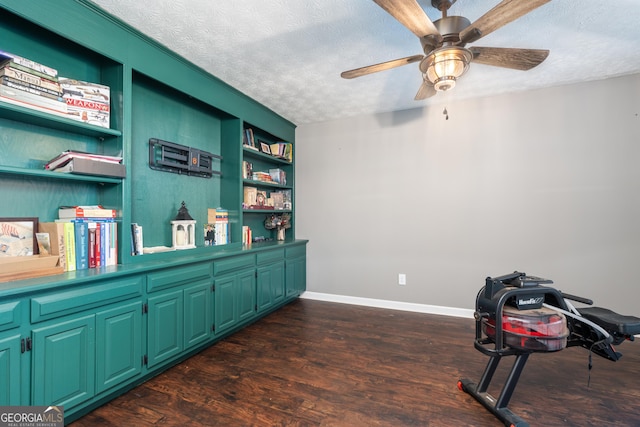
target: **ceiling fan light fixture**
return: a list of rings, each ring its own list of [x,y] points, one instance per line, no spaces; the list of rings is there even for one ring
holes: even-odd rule
[[[456,46],[449,46],[435,50],[422,60],[420,67],[425,79],[438,91],[446,91],[455,87],[456,80],[466,72],[473,55],[468,49]]]

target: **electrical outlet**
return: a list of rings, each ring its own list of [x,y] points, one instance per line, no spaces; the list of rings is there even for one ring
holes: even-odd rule
[[[406,274],[400,273],[398,276],[398,284],[401,285],[406,285]]]

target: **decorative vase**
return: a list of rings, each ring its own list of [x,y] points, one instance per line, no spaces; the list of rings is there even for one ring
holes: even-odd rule
[[[276,239],[279,241],[284,241],[285,239],[285,228],[278,228],[277,230],[277,234]]]

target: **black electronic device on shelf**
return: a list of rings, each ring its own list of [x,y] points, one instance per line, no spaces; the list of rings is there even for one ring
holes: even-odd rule
[[[477,295],[474,316],[476,322],[474,348],[491,357],[478,384],[468,379],[459,379],[457,388],[470,394],[507,426],[524,427],[530,425],[512,412],[507,407],[529,355],[535,352],[555,352],[573,346],[581,346],[606,359],[617,361],[622,356],[613,346],[628,340],[633,341],[635,335],[640,333],[640,318],[618,314],[610,310],[598,307],[575,308],[570,300],[590,305],[594,302],[589,299],[567,294],[549,286],[554,281],[517,272],[497,277],[487,277],[485,283]],[[491,396],[487,391],[501,359],[507,356],[515,356],[514,363],[498,398]]]
[[[151,169],[199,177],[210,178],[214,175],[221,175],[221,172],[213,169],[213,164],[214,160],[221,160],[222,156],[217,155],[198,149],[154,138],[149,139],[149,140],[149,165]]]

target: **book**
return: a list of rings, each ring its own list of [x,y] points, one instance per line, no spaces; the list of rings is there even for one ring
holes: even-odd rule
[[[103,222],[96,222],[95,235],[95,267],[99,267],[103,265],[102,253],[103,249],[102,248],[103,244],[102,239],[104,235],[104,227]]]
[[[53,68],[29,59],[9,52],[4,51],[0,51],[0,64],[4,65],[9,64],[16,65],[27,68],[30,72],[45,75],[55,80],[58,76],[58,71]]]
[[[61,206],[58,211],[58,215],[60,219],[69,219],[82,218],[86,219],[105,218],[116,218],[118,210],[105,208],[100,205],[94,205],[92,206]]]
[[[286,160],[290,162],[293,160],[292,145],[291,143],[283,142],[277,142],[270,145],[270,149],[273,156]]]
[[[89,268],[89,223],[82,221],[75,221],[71,223],[74,225],[75,235],[76,270],[84,270]]]
[[[72,158],[70,161],[63,165],[53,169],[55,172],[62,173],[68,173],[84,175],[90,175],[114,177],[120,177],[124,178],[126,175],[126,169],[124,164],[108,162],[94,159],[78,158]]]
[[[0,78],[0,92],[6,97],[23,102],[59,110],[59,111],[63,112],[67,111],[65,100],[60,96],[56,95],[52,95],[41,90],[33,89],[27,84],[17,83],[4,77]]]
[[[106,85],[63,77],[59,77],[58,82],[62,88],[63,96],[68,99],[75,99],[85,101],[90,101],[97,102],[103,105],[109,106],[110,102],[110,87]]]
[[[105,246],[106,250],[105,257],[105,265],[109,266],[118,264],[118,251],[117,224],[114,220],[114,222],[108,222],[106,223],[108,226],[105,231]]]
[[[247,161],[243,161],[242,164],[242,173],[243,179],[251,179],[253,174],[253,165],[252,163]]]
[[[7,76],[0,76],[0,84],[4,85],[8,87],[24,91],[49,98],[54,99],[58,101],[62,101],[62,93],[54,90],[39,86],[26,82]]]
[[[283,158],[288,161],[291,162],[293,161],[293,145],[290,143],[282,143],[285,144],[284,149]]]
[[[45,164],[45,169],[50,170],[55,170],[55,169],[65,165],[73,159],[80,158],[111,163],[121,163],[123,159],[122,156],[114,156],[71,150],[66,150]]]
[[[64,230],[64,224],[52,222],[39,222],[38,227],[40,232],[49,234],[51,245],[51,255],[59,257],[59,266],[63,268],[64,271],[67,271],[66,260],[66,248]]]
[[[101,266],[105,266],[110,265],[110,258],[111,240],[110,235],[111,223],[101,223]]]
[[[88,262],[88,268],[96,268],[96,238],[97,222],[88,222],[87,225],[88,238],[87,242]]]
[[[60,115],[66,115],[67,107],[65,102],[51,99],[16,89],[8,87],[5,85],[0,85],[0,99],[5,102],[40,111]]]
[[[75,239],[75,228],[74,223],[68,222],[63,224],[64,236],[65,249],[66,269],[65,271],[76,271],[76,262]]]
[[[215,223],[216,219],[216,209],[214,208],[208,208],[207,211],[207,223]]]
[[[132,254],[133,255],[141,255],[144,253],[143,236],[143,227],[136,223],[131,223],[131,228]]]
[[[250,245],[252,240],[252,232],[250,227],[248,226],[243,226],[242,229],[242,239],[243,245]]]
[[[58,93],[62,94],[61,88],[58,82],[26,72],[23,70],[12,67],[8,65],[0,67],[0,76],[11,78],[17,81],[54,91]]]
[[[67,105],[67,113],[69,118],[107,128],[110,128],[110,87],[105,85],[77,80],[64,77],[60,77],[58,81],[61,87],[63,93],[63,97]]]
[[[255,140],[253,130],[252,128],[245,128],[246,138],[248,142],[249,147],[253,148],[253,149],[257,150],[256,143],[255,145]]]

